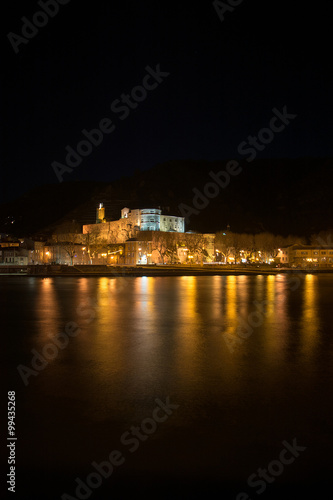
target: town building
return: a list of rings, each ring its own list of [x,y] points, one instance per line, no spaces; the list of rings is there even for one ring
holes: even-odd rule
[[[143,265],[150,264],[154,263],[152,257],[153,257],[152,250],[152,241],[142,241],[132,238],[125,242],[125,264],[130,265]]]
[[[329,268],[333,268],[333,246],[306,245],[294,244],[278,250],[277,258],[281,265],[288,267],[298,267],[305,268],[310,267]]]
[[[13,241],[6,240],[1,239],[0,244],[0,264],[9,265],[17,265],[24,266],[33,263],[33,244],[34,244],[32,240],[24,239]]]

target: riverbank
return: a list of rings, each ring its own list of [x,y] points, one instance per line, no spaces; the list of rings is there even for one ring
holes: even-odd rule
[[[132,277],[138,277],[147,276],[151,277],[174,276],[204,276],[227,275],[274,275],[287,273],[305,273],[314,274],[333,273],[333,268],[308,268],[304,269],[292,268],[282,268],[272,267],[268,265],[257,266],[219,265],[205,265],[201,266],[193,265],[135,266],[82,265],[72,266],[52,265],[33,265],[29,266],[5,266],[0,267],[0,276],[26,276],[53,277],[57,276],[62,277],[74,276],[79,277],[119,277],[123,276]]]

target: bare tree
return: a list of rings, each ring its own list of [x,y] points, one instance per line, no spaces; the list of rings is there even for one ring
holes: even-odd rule
[[[193,261],[196,262],[200,261],[202,264],[203,258],[208,255],[206,248],[207,243],[203,235],[198,233],[180,233],[181,235],[180,237],[182,242],[188,250],[188,255],[187,253],[188,259],[191,255],[193,257]]]
[[[261,254],[261,260],[267,262],[275,256],[275,252],[277,249],[277,240],[275,235],[271,233],[267,232],[262,232],[254,236],[255,248],[257,252]]]
[[[237,235],[238,237],[237,241],[239,246],[240,246],[239,250],[242,254],[242,258],[246,259],[246,261],[250,260],[253,255],[255,250],[254,249],[255,245],[254,244],[254,236],[251,234],[245,233],[241,233],[243,234]]]
[[[86,242],[88,249],[88,253],[91,259],[95,258],[98,254],[103,252],[107,252],[108,240],[107,236],[101,232],[99,227],[97,226],[91,229],[86,235]]]
[[[220,232],[216,233],[215,244],[215,246],[216,250],[224,256],[225,262],[228,262],[229,257],[234,256],[234,250],[233,233],[229,232]]]
[[[158,254],[163,264],[165,263],[167,259],[171,254],[169,247],[170,241],[169,243],[168,233],[160,231],[154,231],[152,234],[152,252],[156,251]]]
[[[333,246],[333,229],[329,229],[331,230],[321,231],[316,234],[311,235],[311,244],[321,246],[319,247]]]
[[[52,236],[53,242],[59,245],[68,255],[70,259],[70,264],[73,265],[73,260],[76,253],[77,247],[82,244],[84,240],[84,236],[81,231],[81,226],[74,221],[67,221],[62,224],[58,226]]]
[[[179,259],[178,254],[178,250],[180,243],[180,233],[174,232],[164,232],[166,243],[168,250],[168,257],[170,257],[172,263],[178,262]]]

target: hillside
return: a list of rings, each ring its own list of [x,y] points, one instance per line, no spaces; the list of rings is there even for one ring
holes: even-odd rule
[[[293,234],[307,236],[315,232],[332,227],[333,205],[332,199],[333,159],[290,159],[288,160],[257,160],[250,163],[240,161],[242,172],[231,178],[229,185],[220,191],[200,212],[191,216],[186,228],[206,232],[213,232],[223,229],[229,224],[234,231],[244,231],[255,232],[265,230],[284,235]],[[206,183],[212,181],[208,172],[218,172],[225,169],[226,161],[206,162],[208,161],[176,160],[158,165],[148,171],[138,171],[131,177],[124,177],[111,183],[87,181],[83,182],[66,182],[38,187],[16,200],[0,206],[0,232],[12,232],[21,237],[51,231],[54,226],[65,220],[75,220],[82,224],[95,222],[96,205],[102,201],[106,208],[106,219],[113,220],[119,218],[121,207],[161,207],[164,212],[180,216],[180,205],[185,204],[189,207],[193,207],[193,187],[203,193]]]

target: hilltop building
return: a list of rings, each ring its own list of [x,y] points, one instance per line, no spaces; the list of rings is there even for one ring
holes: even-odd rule
[[[185,233],[185,218],[181,217],[162,214],[162,210],[157,208],[135,209],[131,210],[126,207],[121,210],[121,218],[114,221],[107,221],[105,217],[105,208],[101,202],[96,212],[96,224],[83,225],[83,233],[91,236],[92,238],[98,235],[109,243],[123,243],[129,239],[136,237],[140,231],[157,231]]]
[[[162,214],[162,210],[154,208],[130,210],[127,207],[121,210],[121,217],[126,219],[140,231],[163,231],[167,232],[171,231],[183,233],[185,229],[184,217],[171,216]]]

